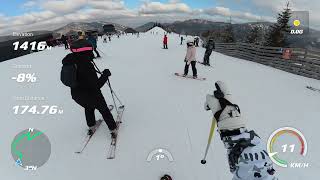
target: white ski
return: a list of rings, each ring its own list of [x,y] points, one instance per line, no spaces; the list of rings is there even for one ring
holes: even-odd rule
[[[107,159],[115,159],[115,153],[117,145],[117,141],[119,134],[119,129],[121,122],[122,124],[122,119],[123,113],[125,109],[124,106],[121,106],[117,109],[119,109],[118,112],[116,123],[117,123],[117,134],[116,138],[112,138],[110,145],[108,154]]]
[[[100,126],[103,120],[101,119],[100,119],[96,122],[96,126],[93,132],[94,133],[90,135],[86,135],[86,136],[83,141],[83,142],[79,148],[79,150],[74,153],[80,154],[84,151],[91,139],[97,130]],[[111,112],[114,108],[114,106],[113,105],[109,105],[108,107]]]
[[[96,122],[96,126],[93,132],[94,133],[90,135],[86,135],[86,136],[83,142],[78,151],[77,151],[74,153],[81,154],[87,146],[93,136],[97,130],[100,126],[103,120],[101,119],[100,119]]]

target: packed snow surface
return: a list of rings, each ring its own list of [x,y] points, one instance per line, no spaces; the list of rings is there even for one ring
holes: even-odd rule
[[[107,153],[110,142],[109,132],[105,123],[100,127],[83,154],[75,154],[87,130],[83,108],[78,105],[71,99],[70,90],[60,82],[61,59],[69,52],[60,47],[24,56],[0,63],[2,89],[0,106],[2,118],[0,152],[0,179],[7,180],[110,180],[158,180],[163,173],[168,173],[176,180],[231,180],[232,176],[228,170],[226,153],[217,133],[212,143],[208,156],[206,165],[200,164],[207,141],[212,115],[203,106],[206,94],[213,93],[215,81],[221,80],[226,82],[247,123],[249,129],[254,129],[265,142],[271,133],[278,128],[288,126],[297,128],[305,135],[309,146],[308,153],[303,162],[311,163],[308,169],[287,169],[276,166],[277,176],[282,180],[319,179],[320,159],[320,149],[318,129],[320,125],[320,93],[309,90],[304,86],[310,85],[319,88],[320,81],[299,76],[259,64],[227,56],[214,52],[211,57],[213,68],[197,65],[199,77],[207,77],[205,82],[173,76],[174,72],[183,72],[186,45],[180,45],[180,37],[176,34],[168,34],[169,50],[162,49],[163,29],[155,28],[145,33],[140,33],[140,37],[133,35],[124,35],[119,38],[113,37],[111,42],[103,43],[99,38],[98,47],[103,58],[95,60],[100,69],[108,68],[112,71],[111,83],[116,93],[126,106],[120,130],[115,160],[107,160]],[[16,166],[11,154],[11,143],[16,134],[31,127],[41,130],[49,137],[52,148],[51,156],[48,162],[36,171],[26,171]],[[63,108],[64,114],[48,115],[14,115],[13,105],[56,105]],[[170,162],[166,159],[147,161],[148,154],[158,148],[168,149],[175,161]],[[18,83],[10,78],[21,73],[35,73],[38,79],[36,83]],[[39,101],[24,101],[15,99],[21,96],[34,96],[46,98]],[[102,89],[108,104],[112,104],[109,88],[106,84]],[[205,49],[198,47],[197,52],[197,59],[202,61]],[[20,64],[31,65],[32,69],[21,69],[13,67]],[[97,112],[97,119],[102,116]]]

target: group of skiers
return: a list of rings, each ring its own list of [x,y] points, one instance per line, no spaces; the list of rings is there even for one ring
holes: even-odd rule
[[[196,62],[197,64],[196,55],[196,48],[194,47],[199,47],[199,43],[200,39],[199,37],[196,37],[192,40],[187,40],[186,44],[187,46],[187,50],[186,55],[184,61],[185,61],[185,65],[183,77],[188,75],[189,66],[191,65],[192,67],[193,74],[193,78],[197,79],[197,75]],[[209,62],[212,52],[215,48],[215,44],[213,38],[209,38],[209,39],[206,45],[205,46],[206,49],[202,64],[208,66],[210,66],[210,62]],[[168,37],[166,33],[163,38],[163,47],[164,49],[168,49]],[[180,44],[183,44],[184,39],[182,35],[180,38],[181,41]]]
[[[273,167],[273,163],[270,159],[259,136],[252,130],[250,131],[246,128],[246,124],[241,115],[239,106],[233,103],[230,92],[225,83],[218,81],[215,84],[216,89],[212,95],[206,95],[205,110],[211,110],[217,123],[218,131],[220,134],[221,139],[224,145],[227,150],[229,167],[230,167],[230,172],[234,175],[233,180],[278,180],[275,176],[275,171]],[[184,76],[187,76],[189,67],[191,64],[193,73],[193,78],[197,78],[196,59],[196,49],[195,47],[198,41],[195,37],[194,41],[190,40],[186,41],[187,49],[185,60]],[[206,48],[203,64],[209,66],[210,66],[209,58],[215,48],[214,38],[210,38],[204,47]],[[181,37],[181,44],[183,40],[183,37]]]
[[[230,172],[234,175],[233,180],[277,180],[274,174],[273,164],[264,148],[260,138],[253,130],[249,131],[246,127],[246,122],[241,116],[241,112],[239,106],[233,102],[230,92],[225,83],[218,81],[215,84],[215,89],[213,93],[206,96],[206,100],[204,106],[205,110],[211,110],[217,125],[218,130],[221,139],[227,151]],[[79,39],[70,44],[71,53],[65,56],[62,62],[65,71],[71,71],[71,67],[76,68],[76,82],[69,82],[73,79],[61,77],[63,82],[71,88],[71,95],[73,100],[78,104],[84,108],[87,124],[89,128],[88,133],[89,135],[94,133],[96,121],[94,112],[96,108],[102,115],[113,137],[117,137],[117,125],[100,90],[108,80],[111,75],[110,69],[105,69],[98,78],[97,74],[98,70],[93,60],[95,58],[93,51],[99,56],[97,50],[97,39],[91,34],[87,34],[87,40],[84,33],[79,32]],[[197,79],[196,58],[196,42],[192,40],[186,41],[187,49],[185,60],[184,76],[188,75],[189,66],[192,65],[193,77]],[[206,50],[203,63],[210,66],[209,58],[215,47],[213,39],[210,38],[205,46]],[[167,35],[164,35],[163,43],[165,49],[167,49],[168,39]],[[162,179],[170,180],[172,178],[166,174]]]
[[[108,42],[107,39],[111,42],[111,35],[108,35],[106,34],[102,36],[103,40],[103,43],[107,43]],[[118,38],[120,37],[119,33],[118,36],[117,34]]]

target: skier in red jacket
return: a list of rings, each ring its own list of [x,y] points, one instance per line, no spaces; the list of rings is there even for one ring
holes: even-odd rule
[[[164,35],[163,42],[163,47],[164,49],[168,49],[168,39],[167,35]]]

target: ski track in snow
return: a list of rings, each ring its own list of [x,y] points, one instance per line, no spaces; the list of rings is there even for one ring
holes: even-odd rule
[[[304,133],[309,145],[309,150],[305,161],[310,163],[310,167],[305,169],[285,169],[276,167],[278,177],[283,180],[318,179],[320,145],[316,129],[320,125],[319,120],[320,94],[306,89],[307,85],[320,88],[320,81],[299,76],[259,64],[227,56],[214,52],[211,57],[211,63],[215,68],[207,68],[197,64],[199,77],[206,77],[207,81],[198,81],[176,77],[172,73],[183,72],[186,49],[185,45],[181,46],[179,36],[175,34],[169,34],[169,50],[162,49],[163,30],[155,28],[160,34],[141,33],[139,38],[129,35],[118,38],[114,37],[111,43],[104,44],[100,38],[97,46],[102,52],[103,59],[94,60],[101,69],[110,68],[112,75],[110,79],[114,90],[126,106],[118,140],[118,144],[115,161],[106,159],[110,141],[108,127],[103,123],[84,152],[80,155],[74,153],[85,135],[86,129],[84,110],[71,99],[70,90],[60,82],[61,59],[68,53],[63,47],[56,47],[51,50],[32,54],[0,63],[2,88],[0,109],[2,117],[0,152],[0,179],[17,180],[21,179],[28,180],[72,180],[103,179],[126,180],[130,179],[155,180],[165,173],[169,174],[176,180],[231,180],[232,175],[228,171],[226,152],[216,132],[209,152],[206,165],[199,164],[206,146],[212,115],[205,111],[203,106],[206,94],[213,92],[214,82],[218,80],[225,81],[233,94],[235,102],[240,106],[243,118],[247,120],[248,128],[256,131],[266,143],[268,137],[275,129],[286,126],[296,127]],[[52,151],[49,161],[36,171],[26,171],[16,166],[11,155],[11,142],[16,134],[30,127],[38,129],[45,133],[51,141]],[[63,107],[64,115],[14,115],[12,107],[16,105],[33,104],[42,105],[57,105]],[[146,159],[149,153],[156,148],[164,148],[170,151],[174,158],[174,163],[166,160],[147,162]],[[17,83],[10,78],[22,72],[29,73],[36,73],[39,82],[32,84]],[[12,96],[44,96],[46,100],[33,102],[15,101]],[[32,64],[32,69],[13,69],[12,64]],[[112,103],[108,86],[101,88],[108,103]],[[197,51],[197,60],[201,61],[205,50],[199,47]],[[97,119],[102,116],[97,113]]]

